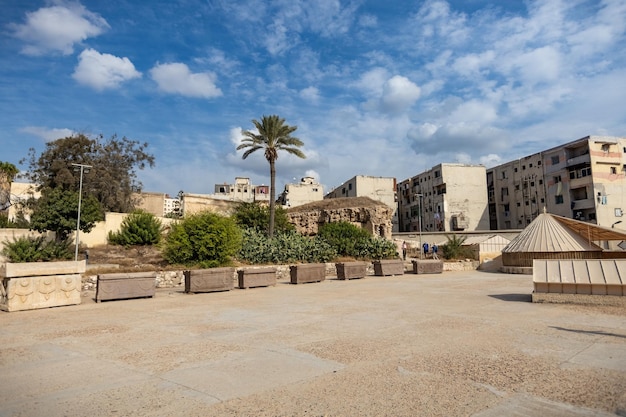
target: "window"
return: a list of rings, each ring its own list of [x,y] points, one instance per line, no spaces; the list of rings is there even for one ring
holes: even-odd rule
[[[344,194],[346,194],[346,189],[344,188],[346,187],[342,188],[342,194],[346,195]]]
[[[502,171],[501,176],[502,179],[506,179],[507,177],[506,171]]]
[[[525,205],[528,206],[529,205],[529,201],[525,201]]]
[[[440,176],[440,170],[439,172],[438,170],[434,172],[434,176],[435,178],[439,178]]]
[[[351,182],[348,186],[348,190],[352,190],[352,185]]]
[[[560,160],[559,156],[557,154],[556,156],[552,156],[551,159],[552,165],[556,165],[559,164]]]
[[[543,184],[543,180],[541,178],[539,181],[539,185],[542,185]]]
[[[545,200],[544,198],[541,198],[540,201],[542,204],[546,201]]]
[[[504,210],[505,212],[509,212],[510,210],[510,206],[509,204],[505,204],[504,206]]]
[[[525,170],[526,169],[526,165],[522,165],[522,170]]]
[[[562,195],[559,195],[555,196],[555,204],[563,204],[564,200],[563,202],[563,197]]]
[[[533,181],[531,181],[530,186],[533,187],[535,186],[535,182]]]
[[[539,167],[542,163],[540,159],[537,163],[537,164]]]
[[[516,166],[514,169],[514,172],[518,172],[518,170]]]
[[[515,185],[515,190],[518,191],[520,190],[520,185],[518,184]]]
[[[533,166],[533,165],[531,162],[529,165],[529,168],[532,168]]]
[[[508,196],[509,195],[508,191],[508,187],[503,187],[501,190],[501,194],[504,196]]]
[[[554,183],[556,184],[561,182],[562,180],[560,175],[558,176],[553,177]]]
[[[522,203],[518,202],[516,203],[517,207],[520,207],[522,205],[520,204]]]
[[[610,167],[610,173],[614,175],[617,174],[617,170],[616,167],[612,167],[614,166]]]
[[[312,190],[313,192],[317,192],[318,190],[318,188],[313,188]]]

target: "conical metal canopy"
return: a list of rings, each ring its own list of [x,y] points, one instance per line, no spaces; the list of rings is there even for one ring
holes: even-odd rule
[[[514,239],[501,251],[506,253],[519,252],[564,252],[601,251],[602,249],[593,243],[588,241],[567,227],[550,214],[546,213],[542,213],[532,222]]]

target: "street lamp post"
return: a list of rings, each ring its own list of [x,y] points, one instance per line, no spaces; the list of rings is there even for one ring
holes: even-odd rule
[[[615,225],[618,224],[622,223],[622,221],[621,220],[614,222],[611,226],[611,228],[615,228]]]
[[[92,166],[83,164],[78,164],[72,163],[71,165],[75,167],[74,170],[76,171],[80,170],[79,190],[78,203],[77,223],[76,228],[75,251],[75,262],[78,258],[79,236],[80,228],[81,206],[82,196],[82,191],[83,173],[87,173]]]
[[[419,193],[414,194],[416,195],[414,196],[418,198],[418,206],[419,210],[418,211],[419,221],[418,226],[419,224],[419,247],[420,259],[424,258],[423,257],[423,253],[422,232],[422,200],[423,194]]]

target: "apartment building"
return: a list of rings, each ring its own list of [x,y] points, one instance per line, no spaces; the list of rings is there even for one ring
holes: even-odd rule
[[[221,199],[242,202],[264,202],[269,203],[269,186],[263,185],[258,186],[252,185],[249,178],[241,177],[235,177],[235,184],[222,183],[224,184],[215,184],[214,193],[211,197],[217,199]]]
[[[543,157],[540,152],[532,155],[497,166],[486,171],[488,193],[490,229],[494,230],[505,229],[522,229],[532,222],[542,211],[546,204],[546,191],[543,172]]]
[[[452,163],[442,163],[426,171],[399,183],[397,187],[399,232],[434,231],[488,230],[489,224],[487,201],[486,171],[484,166]]]
[[[299,206],[311,202],[323,200],[324,196],[323,191],[323,186],[318,183],[313,177],[302,177],[299,184],[286,184],[283,192],[278,197],[277,202],[286,208]]]
[[[351,197],[368,197],[372,199],[383,203],[393,209],[392,226],[392,231],[395,232],[399,231],[398,226],[398,220],[396,194],[396,178],[390,177],[380,177],[357,175],[334,189],[324,196],[324,199]]]
[[[626,208],[626,138],[598,136],[588,136],[487,170],[490,224],[491,229],[522,229],[546,208],[547,212],[608,227],[626,229],[626,225],[623,221],[623,212]]]

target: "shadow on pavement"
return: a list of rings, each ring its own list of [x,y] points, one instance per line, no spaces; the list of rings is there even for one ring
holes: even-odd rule
[[[490,297],[498,299],[503,301],[524,302],[532,302],[532,294],[492,294],[494,295],[489,295]]]

